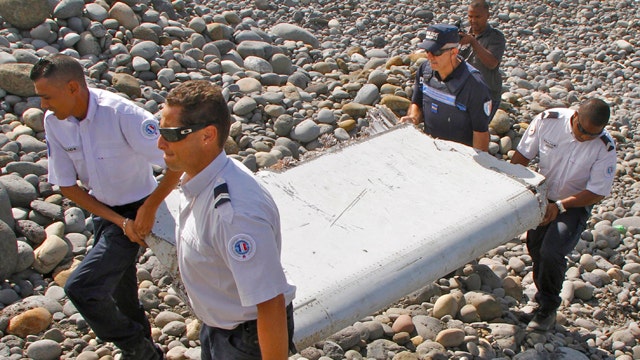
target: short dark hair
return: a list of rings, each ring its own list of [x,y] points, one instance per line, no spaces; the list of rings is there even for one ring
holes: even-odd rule
[[[188,126],[205,123],[209,123],[213,125],[217,128],[219,136],[218,145],[223,148],[230,131],[230,113],[220,87],[205,80],[191,80],[183,83],[171,90],[166,99],[166,104],[181,108],[180,117],[182,125]]]
[[[62,54],[54,54],[39,59],[34,65],[30,73],[30,79],[34,82],[42,78],[52,79],[54,78],[67,81],[74,80],[82,85],[86,86],[86,83],[84,75],[84,69],[80,63],[77,60],[70,56]]]
[[[469,7],[474,8],[483,8],[487,11],[489,12],[490,8],[490,3],[484,0],[474,0],[470,3]]]
[[[583,102],[579,107],[578,111],[581,116],[594,126],[603,127],[607,125],[609,121],[610,115],[610,108],[608,104],[604,101],[600,99],[596,98],[592,98]]]

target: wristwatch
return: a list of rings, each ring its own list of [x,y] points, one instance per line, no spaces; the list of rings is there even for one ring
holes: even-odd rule
[[[557,200],[555,203],[558,208],[560,214],[561,214],[566,212],[566,208],[563,205],[561,200]]]

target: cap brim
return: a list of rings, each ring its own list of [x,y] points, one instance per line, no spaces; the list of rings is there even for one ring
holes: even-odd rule
[[[426,40],[419,44],[418,47],[427,51],[428,52],[433,52],[439,50],[441,47],[438,43],[432,40]]]

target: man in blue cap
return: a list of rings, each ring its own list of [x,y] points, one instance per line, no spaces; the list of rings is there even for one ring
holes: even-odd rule
[[[492,101],[487,87],[480,72],[459,56],[459,32],[456,26],[445,24],[429,26],[425,39],[419,46],[427,52],[427,61],[421,64],[417,72],[411,104],[406,116],[401,117],[401,122],[411,122],[417,125],[422,121],[424,122],[424,131],[433,137],[458,142],[488,152],[489,137],[488,126],[492,112]]]

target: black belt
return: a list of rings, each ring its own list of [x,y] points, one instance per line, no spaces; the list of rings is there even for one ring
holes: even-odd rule
[[[145,197],[137,201],[126,204],[114,206],[107,206],[111,209],[117,213],[121,215],[124,213],[127,213],[133,211],[137,211],[137,209],[141,207],[148,196],[145,196]]]

